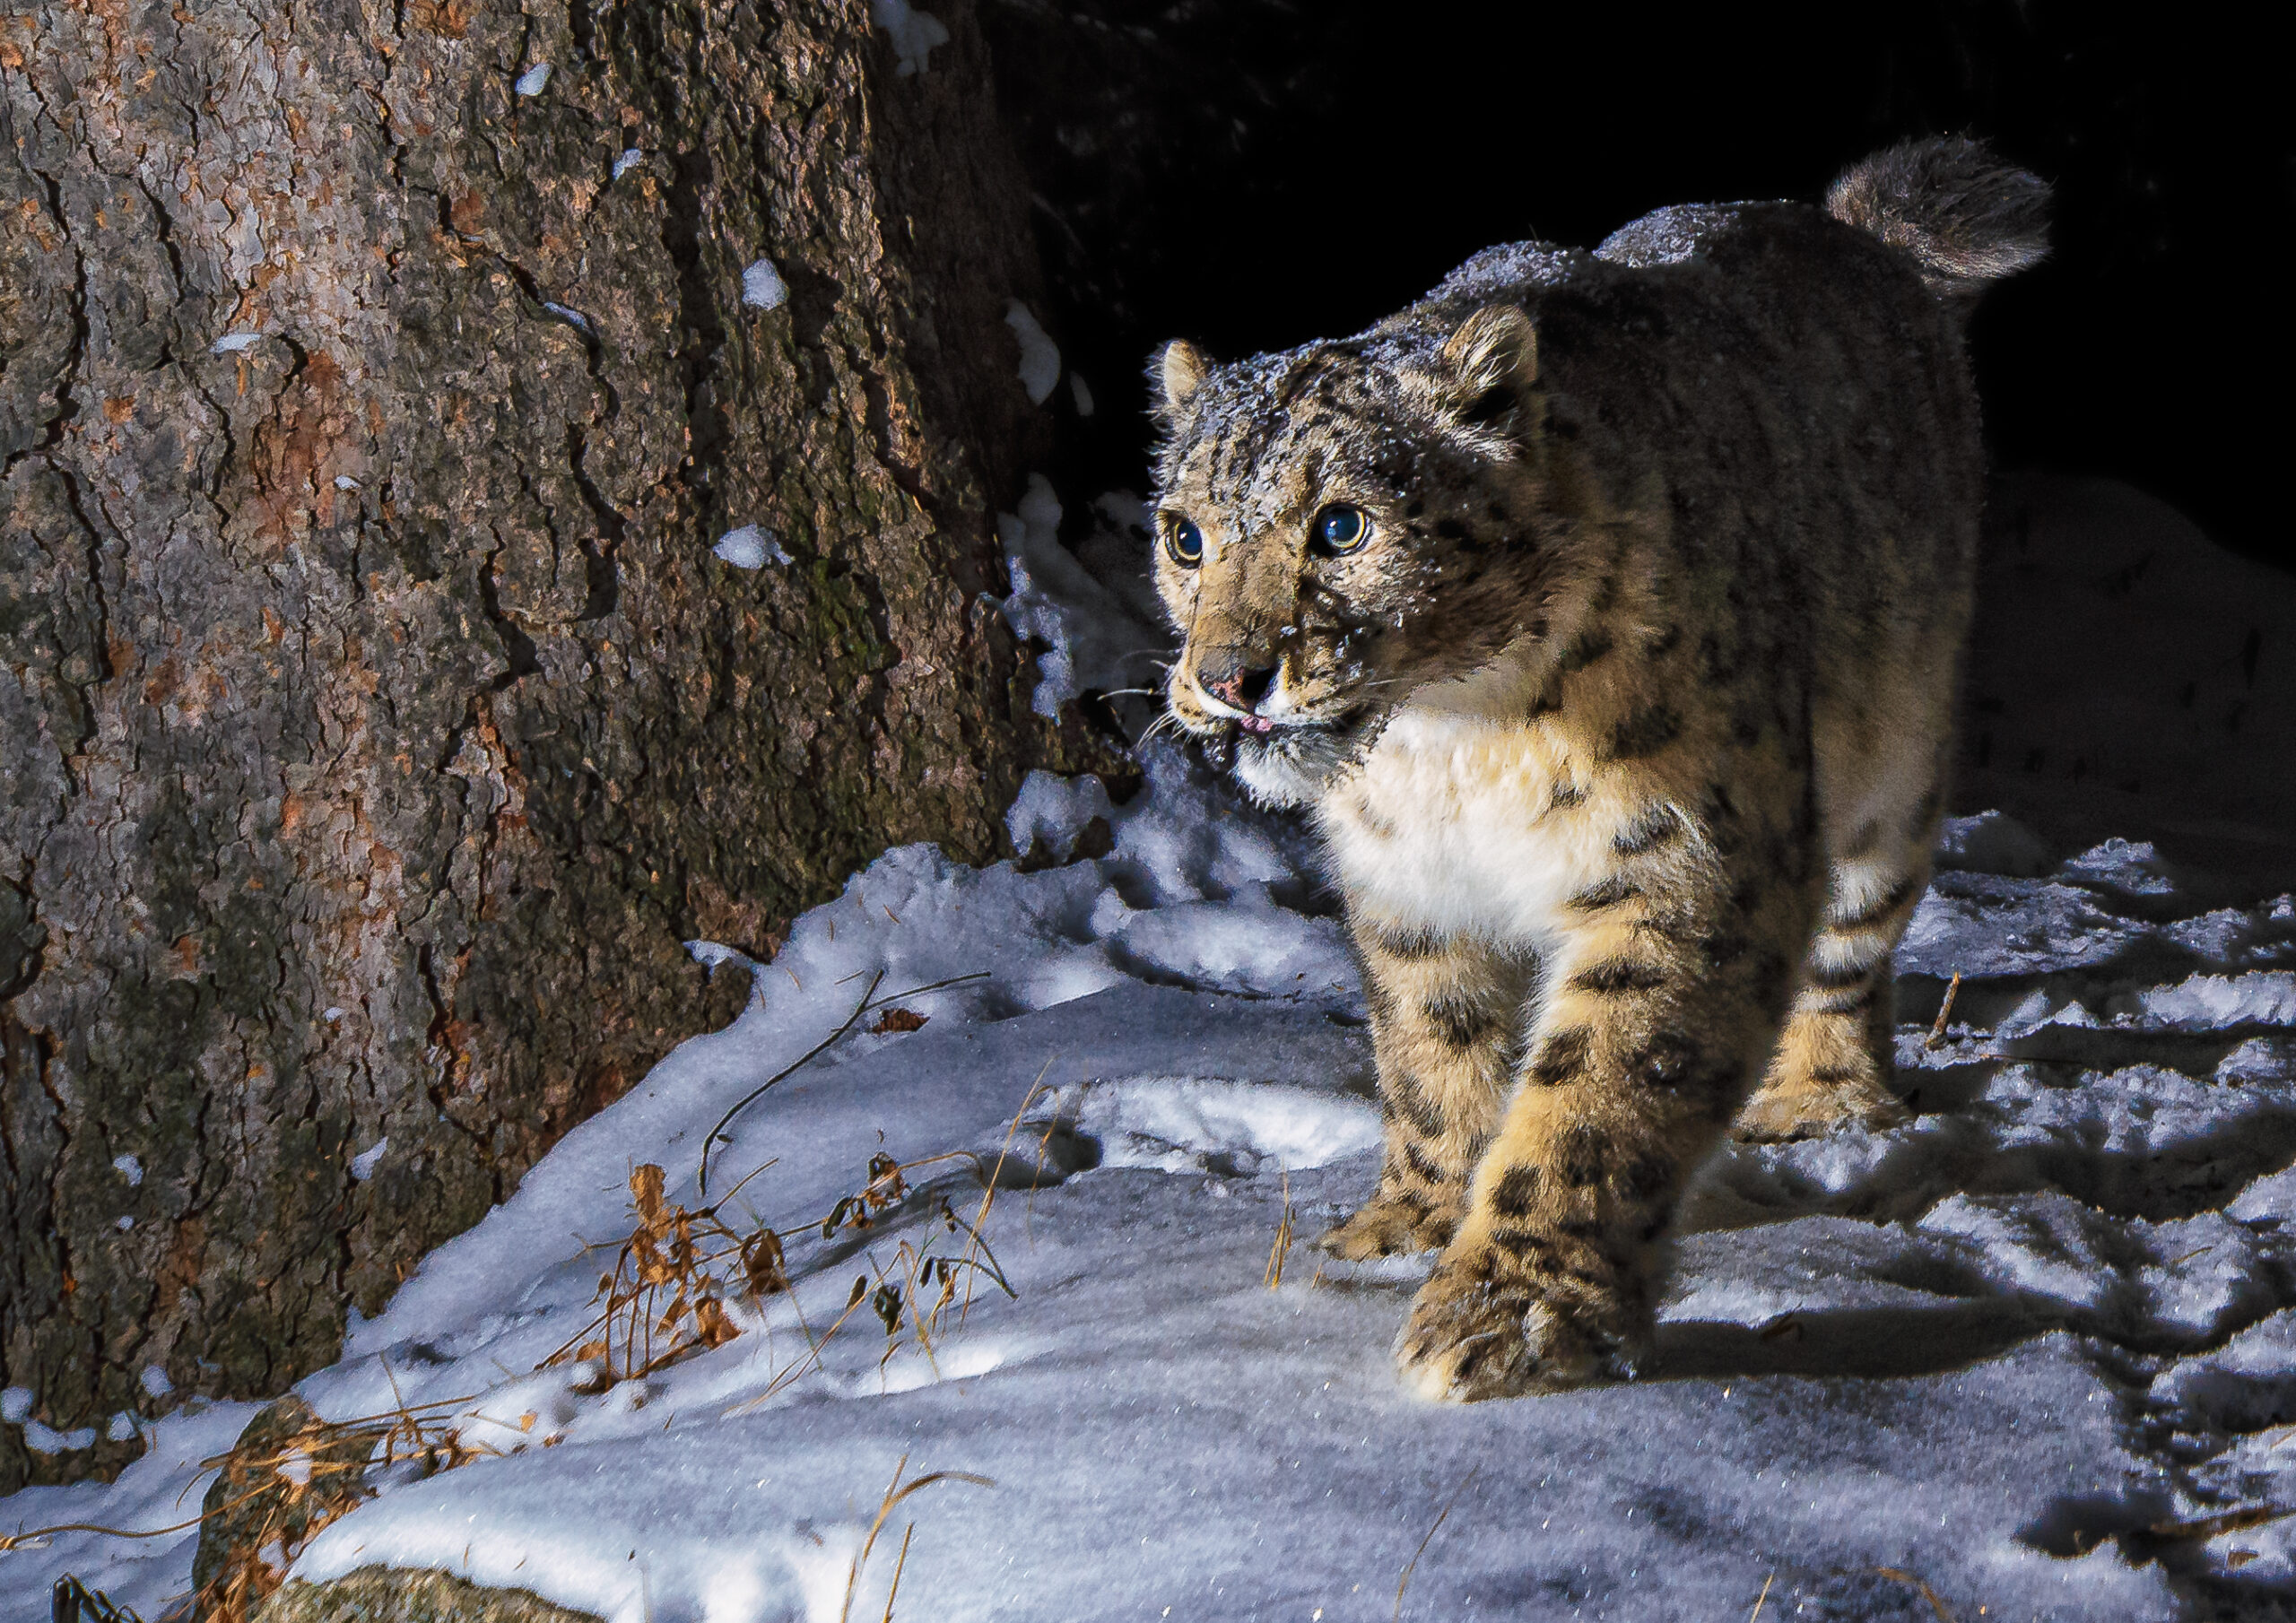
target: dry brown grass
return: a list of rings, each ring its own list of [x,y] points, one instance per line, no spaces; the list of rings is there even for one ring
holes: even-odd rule
[[[1405,1591],[1421,1558],[1460,1497],[1479,1472],[1480,1467],[1477,1463],[1461,1480],[1419,1544],[1411,1560],[1402,1571],[1396,1593],[1393,1617],[1400,1620]]]
[[[1281,1285],[1285,1263],[1294,1240],[1295,1213],[1289,1193],[1288,1169],[1280,1168],[1282,1175],[1282,1214],[1264,1275],[1264,1283],[1271,1291]]]
[[[945,1471],[928,1473],[904,1484],[901,1480],[909,1456],[905,1454],[898,1463],[862,1547],[849,1566],[848,1584],[839,1623],[848,1623],[863,1572],[878,1537],[895,1506],[916,1492],[940,1482],[953,1480],[992,1488],[996,1485],[992,1479],[963,1471]],[[884,1623],[891,1623],[915,1523],[909,1523],[905,1530],[900,1550],[888,1594],[883,1617]]]

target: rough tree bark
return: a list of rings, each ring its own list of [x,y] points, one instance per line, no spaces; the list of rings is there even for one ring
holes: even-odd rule
[[[1037,296],[1025,186],[1000,135],[969,0],[937,8],[953,36],[914,71],[857,0],[44,0],[0,25],[0,1385],[28,1389],[44,1454],[0,1426],[0,1488],[116,1467],[137,1449],[121,1416],[177,1393],[268,1394],[337,1352],[348,1306],[372,1314],[422,1251],[480,1217],[559,1134],[629,1086],[670,1044],[738,1008],[744,986],[709,984],[680,943],[701,936],[769,953],[779,925],[887,844],[929,838],[970,861],[998,855],[1001,812],[1044,736],[989,594],[1003,588],[992,512],[1015,494],[1035,436],[1005,300]],[[751,570],[712,555],[718,536],[753,525],[769,560]]]

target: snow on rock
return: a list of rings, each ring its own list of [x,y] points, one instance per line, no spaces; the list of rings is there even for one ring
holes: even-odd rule
[[[244,352],[261,340],[265,335],[258,332],[241,331],[228,334],[219,337],[211,345],[211,353],[219,355]]]
[[[724,534],[712,547],[713,553],[723,561],[735,567],[752,571],[763,568],[768,561],[785,566],[793,561],[774,534],[753,525],[739,527]]]
[[[871,0],[871,16],[875,26],[887,31],[897,57],[896,76],[906,77],[928,70],[931,49],[948,43],[952,36],[944,24],[936,17],[914,8],[907,0]]]
[[[514,86],[517,94],[524,99],[540,95],[546,87],[552,74],[552,65],[548,63],[538,63],[530,66],[518,76]]]
[[[1014,332],[1020,349],[1018,375],[1032,404],[1042,404],[1057,383],[1062,368],[1058,349],[1027,307],[1017,299],[1007,301],[1006,325]]]
[[[370,1564],[439,1567],[625,1623],[883,1617],[904,1541],[898,1616],[1386,1619],[1401,1609],[1413,1618],[1656,1619],[1777,1618],[2128,1619],[2276,1614],[2295,1563],[2296,1471],[2296,901],[2183,871],[2143,840],[2060,841],[1996,813],[1952,820],[1900,958],[1898,1087],[1918,1113],[1904,1127],[1716,1150],[1681,1209],[1654,1350],[1634,1383],[1465,1409],[1430,1407],[1400,1389],[1388,1350],[1431,1258],[1343,1266],[1303,1243],[1365,1198],[1378,1173],[1379,1126],[1361,990],[1309,836],[1161,740],[1137,751],[1144,783],[1120,805],[1099,780],[1030,777],[1007,816],[1022,863],[970,869],[925,846],[890,850],[796,924],[733,1025],[684,1042],[624,1098],[565,1137],[477,1227],[433,1251],[377,1318],[352,1318],[342,1360],[297,1388],[335,1418],[433,1401],[466,1442],[500,1451],[428,1479],[404,1464],[301,1554],[295,1575],[316,1581]],[[1037,706],[1150,683],[1160,633],[1136,499],[1103,496],[1073,551],[1052,489],[1038,479],[1002,529],[1013,576],[1005,613],[1039,648]],[[758,1298],[723,1274],[731,1338],[627,1379],[563,1356],[594,1332],[597,1279],[633,1223],[628,1179],[638,1162],[662,1167],[668,1201],[779,1232],[791,1289]],[[254,1407],[193,1403],[136,1425],[151,1447],[114,1485],[26,1489],[0,1508],[0,1525],[165,1526]],[[187,1587],[192,1534],[132,1542],[74,1532],[6,1555],[0,1623],[31,1623],[66,1569],[152,1617]],[[36,1447],[67,1445],[22,1387],[0,1394],[0,1418]],[[903,1164],[904,1188],[850,1223],[875,1156]],[[909,1496],[862,1559],[882,1497],[931,1471],[959,1471]],[[156,1365],[144,1378],[155,1410],[174,1394]]]

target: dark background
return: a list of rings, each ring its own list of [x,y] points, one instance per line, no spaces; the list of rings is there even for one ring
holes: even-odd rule
[[[1140,370],[1154,343],[1187,334],[1223,358],[1354,331],[1406,303],[1479,247],[1528,236],[1590,247],[1619,224],[1666,202],[1818,195],[1848,161],[1909,135],[1967,131],[2056,183],[2053,262],[1995,291],[1971,336],[1996,466],[2114,474],[2172,502],[2231,548],[2289,567],[2296,557],[2282,478],[2295,323],[2288,299],[2296,175],[2283,57],[2257,7],[2133,9],[2039,0],[1844,7],[1803,21],[1788,8],[1290,4],[1278,0],[982,0],[1004,105],[1039,194],[1035,225],[1054,289],[1047,322],[1097,398],[1094,416],[1080,420],[1064,398],[1063,490],[1142,486],[1147,434]]]

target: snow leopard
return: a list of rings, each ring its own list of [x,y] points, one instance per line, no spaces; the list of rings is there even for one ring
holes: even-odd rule
[[[1892,952],[1925,887],[1942,813],[1961,654],[1969,622],[1984,468],[1964,326],[1978,292],[2046,254],[2048,186],[1965,138],[1901,144],[1848,169],[1818,205],[1770,202],[1672,206],[1625,226],[1591,252],[1525,241],[1479,252],[1417,302],[1355,335],[1218,365],[1181,340],[1152,360],[1157,586],[1183,647],[1165,685],[1170,717],[1266,806],[1302,808],[1318,836],[1362,972],[1386,1138],[1375,1192],[1318,1243],[1343,1259],[1439,1251],[1395,1345],[1405,1384],[1438,1400],[1466,1401],[1568,1389],[1647,1369],[1670,1226],[1688,1179],[1726,1132],[1772,1141],[1908,1118],[1893,1090]]]

